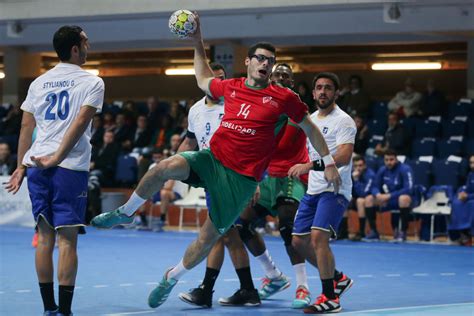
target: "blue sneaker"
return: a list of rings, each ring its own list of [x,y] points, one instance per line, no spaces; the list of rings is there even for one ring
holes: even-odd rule
[[[43,316],[57,316],[58,314],[58,309],[57,309],[53,311],[44,311]]]
[[[60,316],[73,316],[73,313],[71,313],[67,315],[59,313],[53,315]]]
[[[296,296],[292,303],[292,308],[296,309],[300,309],[305,308],[309,306],[311,302],[311,298],[310,293],[307,288],[303,285],[301,285],[297,288],[296,292]]]
[[[103,213],[94,217],[91,221],[91,225],[100,228],[111,228],[118,225],[127,225],[133,223],[134,219],[134,216],[130,216],[130,217],[125,214],[120,212],[120,207],[114,211]]]
[[[275,294],[289,287],[290,286],[290,282],[286,276],[282,274],[281,275],[281,276],[275,279],[263,278],[263,282],[261,287],[259,291],[258,292],[261,300],[266,299]]]
[[[176,285],[178,281],[174,279],[170,278],[171,279],[167,280],[167,276],[169,272],[172,268],[170,268],[170,269],[166,271],[162,279],[159,284],[150,294],[148,300],[148,305],[152,308],[156,308],[163,304],[167,299],[174,286]]]
[[[380,239],[380,237],[378,233],[372,230],[366,237],[361,240],[367,242],[379,241]]]

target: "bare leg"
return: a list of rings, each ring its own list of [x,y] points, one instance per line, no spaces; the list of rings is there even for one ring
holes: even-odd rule
[[[311,245],[311,238],[310,234],[306,235],[294,235],[292,239],[292,243],[293,249],[298,252],[299,255],[303,257],[312,265],[316,268],[318,268],[316,256],[316,252],[314,250]]]
[[[291,242],[292,238],[291,235],[292,229],[292,225],[297,209],[297,205],[282,205],[278,207],[279,222],[280,228],[280,234],[285,244],[286,251],[290,259],[292,265],[300,264],[305,262],[304,257],[299,254],[293,247]],[[288,231],[283,232],[281,231],[282,227],[286,223],[290,223],[284,228]],[[288,234],[288,237],[284,237],[284,234]]]
[[[187,270],[191,269],[197,265],[207,257],[211,250],[214,245],[220,237],[220,235],[212,223],[208,216],[204,224],[200,229],[197,239],[193,241],[186,251],[183,260],[183,265]]]
[[[250,238],[243,238],[243,241],[247,247],[254,257],[257,257],[263,254],[266,250],[266,246],[263,239],[260,234],[256,233]],[[249,206],[241,213],[240,217],[245,223],[250,223],[257,219],[258,216],[256,211],[253,207]]]
[[[38,244],[36,250],[35,259],[35,263],[38,280],[41,283],[49,283],[53,282],[54,276],[54,271],[53,258],[52,258],[55,242],[55,230],[48,225],[45,220],[40,217],[38,224]]]
[[[77,237],[79,229],[78,227],[65,227],[59,229],[58,232],[59,260],[58,261],[58,277],[60,285],[74,285],[76,277],[78,265],[77,248]]]
[[[215,244],[213,248],[211,250],[207,258],[207,268],[211,268],[216,270],[220,270],[223,264],[224,258],[224,242],[222,236]]]
[[[237,229],[234,227],[227,232],[227,234],[223,236],[225,246],[228,248],[231,259],[236,270],[245,267],[249,267],[249,258],[247,252],[243,243],[240,237]]]

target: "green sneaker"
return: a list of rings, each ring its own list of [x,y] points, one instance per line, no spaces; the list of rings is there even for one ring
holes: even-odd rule
[[[263,278],[263,282],[261,287],[259,291],[258,290],[259,295],[262,300],[266,299],[275,294],[289,287],[290,286],[290,282],[286,276],[282,274],[281,275],[281,276],[275,279]]]
[[[163,278],[155,289],[153,289],[149,296],[148,301],[148,305],[152,308],[156,308],[163,304],[167,299],[169,295],[173,288],[178,282],[177,280],[171,278],[167,281],[167,276],[169,272],[173,268],[170,268],[170,269],[166,271],[163,277]]]
[[[310,293],[306,287],[302,285],[301,285],[297,288],[296,292],[296,296],[292,303],[292,308],[296,309],[300,309],[308,307],[310,305],[311,301]]]
[[[91,225],[100,228],[111,228],[115,226],[124,224],[126,225],[132,223],[134,219],[134,215],[130,217],[120,212],[120,208],[113,211],[104,213],[94,217],[91,221]]]

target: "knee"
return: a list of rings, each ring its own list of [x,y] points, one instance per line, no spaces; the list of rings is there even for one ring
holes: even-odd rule
[[[360,197],[356,199],[356,204],[358,209],[364,207],[365,205],[365,198]]]
[[[294,249],[302,249],[306,248],[306,242],[302,237],[298,236],[293,236],[292,239],[291,244]]]
[[[241,239],[243,242],[246,242],[253,238],[256,233],[255,231],[249,222],[245,221],[242,221],[242,223],[238,225],[237,226],[238,231]]]
[[[373,195],[367,195],[364,200],[365,200],[365,207],[373,207],[374,205],[374,199]]]
[[[404,208],[409,207],[411,204],[411,197],[408,195],[401,195],[398,200],[399,203],[399,207]]]
[[[279,229],[280,235],[283,241],[284,241],[284,245],[287,247],[292,245],[292,236],[293,226],[293,222],[289,220],[282,219],[279,223]]]
[[[330,233],[328,232],[323,231],[319,230],[313,230],[311,234],[311,244],[314,249],[323,248],[327,247],[329,245],[329,241]]]

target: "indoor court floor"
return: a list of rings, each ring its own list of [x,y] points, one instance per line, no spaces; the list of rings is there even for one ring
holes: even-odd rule
[[[179,261],[186,247],[196,235],[190,232],[171,232],[157,233],[120,229],[106,231],[87,228],[87,235],[79,236],[79,269],[73,304],[74,316],[117,315],[300,315],[303,311],[290,308],[295,289],[294,285],[266,301],[259,307],[221,307],[217,302],[219,297],[232,295],[239,285],[238,280],[229,258],[226,257],[222,271],[216,283],[212,309],[203,309],[191,306],[178,299],[178,294],[197,286],[203,277],[206,263],[201,264],[184,276],[163,305],[155,310],[148,308],[147,303],[148,294],[161,278],[165,270]],[[359,243],[339,241],[332,244],[336,257],[338,268],[355,280],[354,286],[341,299],[343,310],[341,314],[358,315],[474,315],[474,248],[431,244]],[[42,315],[42,306],[34,268],[34,248],[30,247],[33,229],[0,225],[0,315]],[[280,239],[276,237],[266,237],[267,246],[277,266],[290,277],[294,278],[293,270]],[[321,288],[316,268],[307,268],[313,299],[320,293]],[[256,287],[260,286],[262,271],[257,262],[251,257],[251,268]]]

